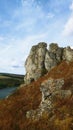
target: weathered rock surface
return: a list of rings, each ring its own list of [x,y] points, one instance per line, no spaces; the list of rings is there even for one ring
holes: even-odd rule
[[[28,84],[33,81],[38,79],[38,78],[42,76],[47,72],[49,72],[49,71],[63,60],[67,60],[65,61],[69,62],[73,61],[73,51],[70,47],[64,48],[59,47],[58,44],[54,43],[52,43],[49,45],[49,49],[47,49],[47,44],[43,42],[39,43],[39,44],[32,47],[29,55],[26,60],[25,65],[26,71],[26,75],[24,79],[26,85],[27,84]]]
[[[54,107],[53,104],[53,100],[58,97],[60,97],[63,101],[63,99],[68,98],[70,97],[72,93],[71,90],[62,90],[62,86],[64,85],[64,79],[55,79],[49,78],[49,79],[43,82],[40,87],[40,91],[42,92],[42,99],[40,104],[38,108],[39,109],[27,111],[26,116],[28,118],[34,119],[38,119],[42,116],[43,112],[46,112],[47,114],[48,115],[50,111],[52,111]]]
[[[69,47],[65,48],[64,47],[63,54],[63,59],[69,62],[69,61],[73,61],[73,50]]]
[[[45,60],[45,56],[47,49],[47,44],[45,43],[40,43],[37,45],[32,47],[29,55],[25,63],[26,73],[26,75],[24,79],[25,81],[25,83],[29,83],[34,80],[36,80],[43,75],[46,71],[44,62]]]

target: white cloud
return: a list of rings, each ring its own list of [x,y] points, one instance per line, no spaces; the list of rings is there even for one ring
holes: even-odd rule
[[[42,23],[46,24],[47,23],[45,22],[54,17],[54,14],[51,12],[46,13],[42,8],[41,4],[37,4],[36,0],[21,0],[22,6],[19,8],[15,10],[14,9],[13,16],[12,15],[13,19],[12,19],[15,23],[15,20],[19,19],[18,20],[15,25],[13,29],[15,30],[13,31],[21,31],[19,30],[24,29],[24,33],[27,31],[31,32],[32,34],[31,30],[32,32],[32,29],[36,28],[36,26],[38,26],[42,21]],[[44,28],[45,28],[45,26],[45,25],[41,27]],[[40,28],[37,27],[37,29],[36,30]]]
[[[13,42],[12,44],[10,40],[10,44],[9,44],[4,48],[5,47],[0,48],[0,50],[2,50],[0,53],[0,70],[7,72],[6,71],[6,70],[11,73],[13,72],[16,73],[22,73],[24,74],[25,72],[24,63],[28,55],[32,45],[37,44],[38,42],[43,40],[43,42],[46,36],[46,34],[44,33],[36,35],[32,35],[28,37],[25,38],[27,39],[18,40],[14,39],[16,40],[13,39],[14,44]],[[34,42],[35,40],[35,44]]]
[[[54,16],[54,14],[49,12],[47,15],[47,18],[53,18]]]
[[[66,37],[71,36],[73,35],[73,1],[70,6],[71,13],[69,18],[65,24],[64,27],[64,31],[63,29],[62,35]]]
[[[34,3],[36,1],[34,0],[21,0],[21,2],[23,6],[30,5],[30,3]]]
[[[73,49],[73,46],[70,47]]]
[[[9,36],[5,38],[4,43],[5,46],[0,46],[0,71],[3,70],[1,71],[6,71],[11,72],[18,73],[20,70],[20,73],[24,72],[24,63],[27,56],[32,46],[32,45],[36,44],[40,41],[45,41],[45,40],[47,36],[47,31],[45,34],[45,23],[47,19],[47,17],[46,17],[44,12],[41,8],[40,6],[35,5],[35,7],[33,6],[32,5],[34,1],[35,0],[28,0],[24,1],[22,0],[22,7],[19,8],[15,10],[14,11],[12,15],[11,22],[8,22],[5,21],[4,25],[5,25],[4,27],[8,25],[9,25],[9,29],[11,29],[10,34],[6,34],[6,36]],[[39,25],[41,19],[42,22],[45,21],[44,24],[40,30],[37,25],[36,27],[36,25],[37,21]],[[50,13],[48,15],[50,19],[52,16],[52,14]],[[15,66],[19,66],[18,69],[14,67]],[[28,31],[28,33],[26,36],[26,31]],[[20,37],[20,35],[21,31],[23,34],[22,33]],[[10,25],[8,24],[10,23]],[[29,33],[30,31],[30,35]],[[30,7],[27,7],[28,6]],[[18,70],[19,68],[19,71]]]
[[[6,71],[16,73],[23,73],[24,75],[24,64],[25,60],[27,57],[32,46],[37,43],[42,41],[47,42],[58,42],[62,40],[63,41],[59,34],[60,34],[61,29],[63,24],[62,25],[63,15],[61,18],[60,16],[58,17],[54,11],[51,11],[55,8],[59,13],[59,10],[63,4],[64,2],[64,0],[62,0],[62,3],[57,0],[55,0],[56,2],[56,3],[54,2],[52,7],[51,10],[49,9],[50,5],[50,3],[47,10],[46,6],[42,4],[44,3],[41,1],[40,0],[38,5],[36,0],[20,0],[21,2],[20,6],[12,11],[11,13],[11,17],[8,18],[10,19],[5,19],[4,21],[0,21],[0,28],[2,29],[3,26],[4,36],[5,36],[4,41],[2,37],[0,38],[1,43],[0,48],[0,71]],[[72,33],[72,30],[71,30],[73,25],[71,24],[73,23],[72,19],[71,19],[67,21],[67,22],[64,29],[64,34],[68,35]],[[71,9],[71,13],[72,11],[72,7],[70,7]],[[69,32],[68,28],[69,30],[70,28],[71,32]],[[55,14],[56,15],[52,14],[55,13]],[[71,16],[73,16],[72,13]],[[55,18],[53,17],[56,16],[56,17]],[[6,31],[6,35],[5,33]],[[3,45],[2,43],[3,41]]]
[[[73,0],[70,6],[70,10],[73,10]]]
[[[0,37],[0,42],[4,40],[5,38],[1,36]]]
[[[69,36],[73,35],[73,15],[71,15],[71,16],[68,20],[64,27],[63,34],[63,36]]]

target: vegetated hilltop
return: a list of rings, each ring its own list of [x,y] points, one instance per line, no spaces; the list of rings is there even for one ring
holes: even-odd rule
[[[23,83],[23,80],[24,76],[22,75],[14,74],[4,73],[0,73],[0,88],[11,87],[18,86]]]
[[[35,79],[36,74],[33,70],[31,74],[30,71],[28,76],[28,69],[29,69],[33,62],[31,62],[32,60],[31,56],[29,54],[30,59],[27,58],[26,63],[26,68],[28,63],[30,60],[30,64],[28,66],[26,73],[26,78],[23,79],[26,81],[26,84],[22,84],[18,90],[12,95],[6,99],[0,101],[0,130],[72,130],[73,128],[73,51],[72,49],[68,47],[69,48],[63,48],[61,56],[61,59],[62,60],[56,63],[52,68],[51,66],[51,62],[53,62],[52,57],[49,56],[49,62],[47,62],[47,67],[49,63],[51,68],[48,73],[48,71],[43,71],[43,76],[42,74],[36,78]],[[56,53],[52,52],[53,56],[54,56],[54,54],[56,59],[57,51],[58,47],[55,52]],[[37,68],[39,68],[37,63],[39,62],[36,62]],[[36,54],[37,53],[34,53],[34,58]],[[43,51],[40,52],[43,54]],[[43,64],[46,62],[42,62]],[[64,57],[62,57],[62,56],[66,56]],[[41,65],[42,64],[38,65],[41,66]],[[54,45],[56,44],[51,44]],[[40,58],[42,57],[41,55]],[[43,60],[38,60],[41,61]],[[32,73],[32,77],[31,75]],[[33,76],[34,74],[34,78]]]

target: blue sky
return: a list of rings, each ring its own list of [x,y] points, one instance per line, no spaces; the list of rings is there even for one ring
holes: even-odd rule
[[[32,46],[33,45],[37,44],[39,42],[43,41],[48,43],[55,42],[59,44],[59,46],[64,46],[62,47],[69,46],[73,47],[73,0],[0,0],[0,72],[4,72],[21,74],[25,74],[24,64],[26,57],[27,57]]]

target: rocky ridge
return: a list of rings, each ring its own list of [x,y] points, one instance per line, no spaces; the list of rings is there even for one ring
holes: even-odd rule
[[[26,72],[25,79],[24,77],[25,84],[28,84],[42,76],[48,72],[53,68],[64,60],[64,61],[69,62],[73,61],[73,50],[69,47],[64,48],[57,46],[59,45],[55,43],[51,43],[49,46],[49,49],[47,49],[47,43],[41,42],[39,43],[37,44],[39,45],[32,46],[30,53],[26,60],[25,64]]]
[[[64,61],[68,63],[73,61],[73,50],[69,47],[64,48],[58,47],[59,46],[55,43],[50,44],[49,47],[49,51],[47,48],[47,44],[45,43],[39,43],[38,45],[34,46],[33,46],[27,59],[25,65],[27,74],[26,72],[25,80],[24,78],[26,84],[28,84],[33,81],[38,79],[38,78],[42,76],[46,73],[48,72],[53,68],[59,64],[63,61]],[[51,111],[52,111],[54,107],[53,105],[53,101],[54,99],[60,97],[63,101],[65,98],[69,98],[72,94],[72,91],[70,89],[66,90],[63,90],[62,87],[63,86],[65,81],[63,81],[65,80],[61,78],[59,79],[54,79],[50,77],[50,78],[44,81],[40,86],[40,90],[42,94],[42,99],[40,104],[38,108],[39,109],[27,111],[26,116],[28,118],[34,119],[38,119],[42,116],[43,112],[46,112],[48,116],[50,110]]]

